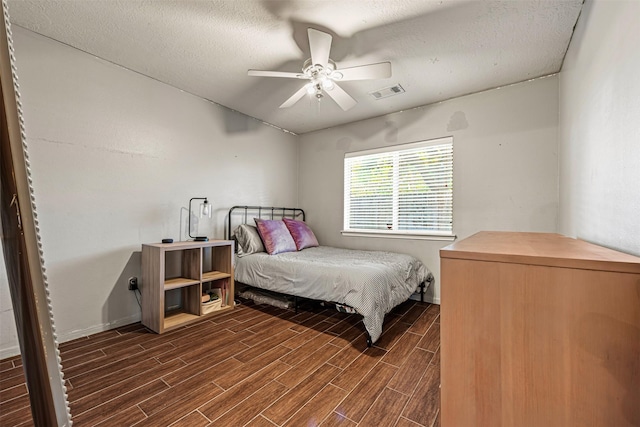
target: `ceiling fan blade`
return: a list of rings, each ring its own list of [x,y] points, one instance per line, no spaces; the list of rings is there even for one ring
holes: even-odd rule
[[[306,86],[303,86],[281,105],[280,106],[279,108],[287,108],[292,106],[296,103],[307,93]]]
[[[308,33],[309,41],[312,63],[315,65],[322,65],[323,67],[327,67],[328,63],[332,40],[332,35],[316,30],[312,28],[308,28]]]
[[[341,87],[334,83],[333,89],[324,91],[345,111],[346,111],[353,107],[357,104],[357,101],[343,90]]]
[[[253,70],[248,70],[248,75],[251,76],[274,77],[295,78],[299,78],[303,79],[307,77],[302,74],[298,73],[289,72],[269,71]]]
[[[337,81],[363,80],[370,79],[382,79],[391,77],[391,62],[383,62],[379,63],[371,64],[335,70],[331,77]],[[338,73],[342,74],[342,77],[338,77]]]

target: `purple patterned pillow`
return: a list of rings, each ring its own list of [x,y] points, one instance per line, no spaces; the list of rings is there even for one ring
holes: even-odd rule
[[[296,244],[291,235],[284,222],[280,220],[266,220],[254,218],[258,231],[263,242],[267,252],[271,255],[286,252],[292,252],[296,251]]]
[[[313,232],[305,222],[286,218],[283,219],[283,220],[295,242],[298,251],[306,248],[319,246],[317,239]]]

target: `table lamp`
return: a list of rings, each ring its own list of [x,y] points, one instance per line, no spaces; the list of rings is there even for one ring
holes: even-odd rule
[[[211,218],[212,214],[212,209],[206,197],[194,197],[196,198],[191,198],[189,202],[189,206],[188,235],[196,241],[209,241],[208,237],[204,236],[191,236],[191,222],[192,202],[195,200],[203,200],[204,202],[200,204],[199,211],[199,217],[201,218],[206,217]]]

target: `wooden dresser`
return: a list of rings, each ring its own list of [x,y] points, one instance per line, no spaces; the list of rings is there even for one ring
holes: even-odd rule
[[[616,426],[640,426],[640,258],[556,234],[500,232],[481,232],[440,250],[441,262],[441,422],[443,427],[500,426]]]

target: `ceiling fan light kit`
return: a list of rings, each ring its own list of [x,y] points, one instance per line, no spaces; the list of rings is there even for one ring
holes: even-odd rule
[[[341,81],[391,78],[391,62],[384,62],[353,67],[341,69],[337,69],[336,63],[329,58],[332,40],[332,35],[308,27],[308,34],[311,57],[304,62],[301,73],[253,70],[248,71],[248,76],[275,77],[305,79],[310,80],[279,107],[287,108],[292,106],[307,94],[314,97],[319,101],[323,98],[325,93],[330,97],[345,111],[356,105],[357,101],[343,90],[336,82]]]
[[[313,64],[311,58],[306,60],[303,66],[303,72],[304,78],[307,78],[311,81],[305,85],[306,92],[310,95],[314,95],[319,101],[323,96],[323,90],[329,91],[335,88],[334,80],[339,80],[343,77],[342,73],[335,71],[336,66],[335,62],[329,59],[326,67],[318,64]]]

